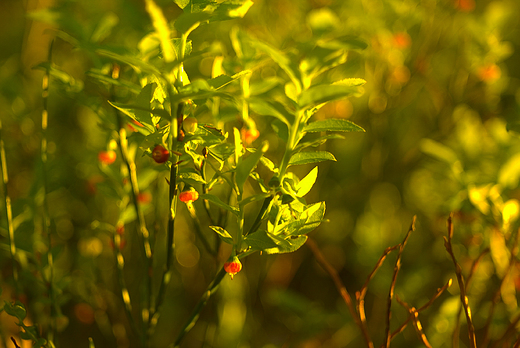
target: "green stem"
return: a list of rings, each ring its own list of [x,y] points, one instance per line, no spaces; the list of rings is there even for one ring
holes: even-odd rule
[[[47,280],[47,284],[49,295],[51,301],[50,310],[51,323],[47,338],[49,342],[52,342],[54,338],[54,331],[56,327],[56,311],[57,307],[53,283],[54,274],[52,250],[52,242],[50,230],[50,221],[47,196],[48,191],[47,168],[47,137],[48,115],[48,106],[49,84],[50,76],[49,69],[47,69],[42,81],[42,99],[43,105],[41,125],[42,133],[41,148],[43,199],[42,205],[43,210],[42,214],[43,222],[43,235],[47,237],[48,250],[47,254],[47,258],[49,270],[49,277]],[[48,54],[48,59],[50,65],[52,61],[52,50],[53,42],[51,41]]]
[[[200,315],[200,313],[207,303],[209,299],[217,289],[219,284],[220,284],[226,274],[226,272],[223,267],[217,274],[204,293],[195,307],[190,317],[182,329],[177,338],[175,342],[171,347],[175,348],[179,347],[185,335],[193,328],[197,321]]]
[[[145,288],[146,299],[141,314],[145,334],[141,336],[143,344],[148,341],[147,332],[147,327],[149,324],[151,300],[151,291],[152,281],[150,273],[153,265],[149,231],[147,230],[144,214],[138,199],[139,195],[139,190],[137,176],[136,165],[133,159],[129,156],[128,149],[128,143],[123,117],[118,111],[115,111],[117,117],[119,144],[122,159],[127,169],[130,180],[132,201],[136,211],[138,226],[138,233],[141,239],[142,250],[145,257],[144,277],[146,280],[144,284]],[[119,78],[119,71],[117,67],[113,71],[113,78]],[[114,97],[114,92],[112,91],[112,97]]]
[[[300,139],[299,139],[298,135],[301,133],[299,128],[304,114],[304,110],[300,110],[297,112],[297,116],[292,126],[289,131],[289,137],[288,141],[286,145],[286,149],[279,168],[278,178],[281,180],[285,174],[288,167],[289,162],[295,148]]]
[[[16,295],[17,297],[20,292],[18,281],[18,270],[15,263],[16,247],[14,237],[14,228],[13,223],[12,212],[11,199],[8,193],[8,184],[9,182],[7,166],[6,156],[4,144],[2,136],[1,137],[2,123],[0,119],[0,155],[2,171],[3,185],[3,191],[5,196],[7,221],[9,243],[9,247],[11,259],[13,276]]]
[[[187,208],[194,223],[195,231],[200,240],[207,252],[215,258],[217,258],[217,251],[212,249],[202,231],[199,218],[197,216],[195,208],[193,204],[194,203],[187,203]]]

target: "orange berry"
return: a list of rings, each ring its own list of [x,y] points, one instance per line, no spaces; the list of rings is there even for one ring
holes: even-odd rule
[[[199,197],[199,193],[195,190],[192,188],[182,192],[179,194],[179,198],[182,202],[186,203],[190,203],[197,200]]]
[[[108,150],[110,151],[100,151],[98,154],[98,159],[102,164],[109,165],[113,163],[116,159],[116,152],[112,150]]]
[[[256,128],[252,129],[250,129],[242,128],[241,131],[242,140],[245,144],[246,146],[250,145],[259,137],[260,133]]]
[[[242,265],[239,259],[235,256],[231,262],[226,262],[224,265],[224,269],[231,277],[233,280],[233,276],[240,272],[242,268]]]

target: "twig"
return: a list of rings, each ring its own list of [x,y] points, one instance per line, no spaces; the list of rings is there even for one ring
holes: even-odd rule
[[[11,340],[15,346],[15,348],[21,348],[17,343],[15,339],[12,337],[10,337]]]
[[[484,342],[483,346],[486,346],[490,341],[489,337],[489,333],[492,319],[495,308],[500,299],[501,289],[504,284],[508,274],[510,273],[516,261],[515,255],[518,253],[518,248],[520,228],[516,230],[513,242],[511,246],[511,257],[507,268],[504,274],[504,276],[501,280],[500,284],[493,297],[491,307],[487,319],[485,326],[485,332],[483,342]],[[499,342],[504,339],[513,333],[508,328],[502,337],[497,341]],[[519,318],[518,316],[515,320],[518,322]]]
[[[139,202],[139,189],[135,161],[129,156],[128,149],[128,143],[123,118],[119,111],[115,110],[117,117],[119,144],[122,160],[126,167],[130,178],[131,192],[132,201],[136,211],[138,226],[138,234],[141,239],[142,250],[145,260],[144,270],[146,302],[143,308],[141,317],[143,322],[145,334],[141,338],[143,343],[147,341],[147,335],[148,331],[146,327],[149,325],[151,298],[151,278],[150,271],[152,267],[152,252],[149,237],[149,231],[147,229],[143,211]],[[119,65],[114,65],[112,72],[112,79],[118,79],[120,70]],[[115,97],[114,92],[112,89],[112,97]]]
[[[123,270],[125,261],[120,249],[121,241],[121,236],[117,233],[113,235],[112,241],[114,245],[117,267],[116,267],[118,278],[119,283],[121,290],[121,296],[123,300],[124,305],[125,313],[129,322],[130,327],[136,338],[140,338],[141,336],[137,327],[134,319],[132,314],[132,310],[131,301],[129,293],[124,276]]]
[[[369,283],[372,279],[377,271],[382,265],[384,261],[389,253],[395,250],[399,247],[399,243],[398,245],[392,247],[388,247],[383,253],[376,264],[374,268],[367,278],[367,279],[359,292],[356,292],[357,308],[362,325],[368,333],[368,328],[367,324],[364,303],[365,303],[364,299],[366,295]]]
[[[346,288],[342,282],[336,270],[325,258],[316,244],[312,238],[308,238],[306,244],[310,248],[318,262],[330,276],[334,282],[338,291],[347,305],[348,308],[353,318],[363,334],[367,347],[373,348],[374,346],[367,329],[362,323],[360,318],[357,313],[352,302],[351,296]]]
[[[216,290],[218,286],[226,274],[226,272],[223,267],[217,274],[212,282],[204,293],[195,307],[190,317],[186,323],[177,337],[176,342],[169,347],[175,348],[179,347],[185,335],[192,329],[199,317],[202,310],[208,301],[211,296]]]
[[[212,249],[202,231],[199,218],[198,217],[194,206],[192,202],[190,202],[186,204],[190,215],[194,223],[195,231],[200,240],[207,252],[215,258],[217,257],[217,251]]]
[[[5,200],[7,220],[8,233],[11,262],[15,291],[17,297],[20,291],[18,281],[18,270],[16,266],[15,258],[16,252],[16,248],[14,236],[14,228],[13,223],[12,212],[11,199],[8,193],[8,185],[9,181],[6,156],[4,144],[2,136],[2,123],[0,118],[0,162],[2,169],[3,187],[3,191],[5,196]]]
[[[433,297],[426,303],[418,309],[417,308],[417,313],[419,313],[425,310],[430,307],[433,303],[446,289],[452,285],[452,279],[450,279],[443,287],[439,288]],[[391,340],[395,337],[395,336],[403,331],[409,322],[414,318],[411,314],[400,327],[393,332],[392,331]]]
[[[389,292],[387,303],[386,329],[386,336],[385,347],[387,348],[390,346],[391,336],[390,326],[391,314],[391,306],[395,288],[397,276],[401,266],[401,259],[402,253],[409,237],[412,231],[416,231],[415,230],[416,215],[412,218],[412,222],[405,237],[399,247],[399,250],[395,266],[394,267],[394,272]]]
[[[51,302],[50,307],[50,329],[47,337],[49,342],[53,342],[54,332],[56,325],[56,318],[57,304],[53,284],[54,273],[52,249],[52,241],[50,227],[50,220],[47,196],[48,192],[47,167],[47,137],[48,115],[48,104],[50,73],[50,65],[45,71],[42,82],[42,98],[43,108],[41,116],[41,129],[42,133],[41,146],[42,175],[43,191],[42,214],[43,224],[43,235],[47,237],[48,250],[47,253],[47,258],[49,269],[49,277],[47,280],[47,284],[49,296]],[[48,58],[49,64],[52,64],[52,55],[53,41],[51,41],[48,54]]]
[[[468,291],[470,287],[473,276],[481,260],[490,250],[489,248],[485,248],[474,261],[471,268],[466,281],[466,291]],[[452,344],[452,348],[459,348],[459,341],[460,321],[461,315],[463,308],[461,306],[456,317],[456,321],[454,326]]]
[[[458,263],[452,249],[452,245],[451,241],[453,236],[453,227],[452,218],[453,214],[450,214],[447,225],[448,225],[448,238],[444,237],[444,244],[447,251],[450,255],[454,264],[458,283],[460,291],[460,297],[462,305],[464,309],[468,327],[468,332],[470,347],[472,348],[476,348],[476,344],[475,331],[471,315],[471,311],[465,285],[461,267]]]
[[[432,347],[426,337],[422,329],[422,325],[419,320],[418,317],[419,312],[418,312],[416,308],[410,306],[405,302],[400,299],[398,295],[396,295],[396,298],[397,302],[407,309],[414,321],[414,325],[419,338],[424,345],[428,348],[432,348]]]

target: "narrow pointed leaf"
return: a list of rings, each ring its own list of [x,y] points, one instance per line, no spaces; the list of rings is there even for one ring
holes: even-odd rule
[[[351,132],[366,132],[363,128],[357,125],[350,121],[342,119],[327,119],[313,122],[308,124],[304,127],[304,132],[321,132],[328,131]]]
[[[289,165],[300,165],[312,163],[316,163],[329,160],[336,161],[336,159],[332,153],[325,151],[317,151],[315,152],[300,152],[293,155],[289,161]]]
[[[232,236],[226,230],[221,227],[217,226],[209,226],[212,230],[216,232],[222,241],[228,244],[232,244],[231,245],[234,243],[233,240]]]

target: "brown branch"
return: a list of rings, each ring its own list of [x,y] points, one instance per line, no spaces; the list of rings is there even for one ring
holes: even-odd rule
[[[465,286],[468,293],[471,283],[472,279],[481,260],[486,254],[490,252],[490,248],[485,248],[473,262],[472,266],[468,275]],[[461,315],[463,308],[460,306],[456,319],[452,336],[452,347],[455,348],[459,347],[459,341],[460,321]]]
[[[400,245],[396,263],[394,267],[394,272],[389,292],[387,303],[386,329],[386,334],[385,347],[387,348],[390,346],[391,336],[390,326],[391,314],[391,307],[397,276],[401,266],[401,259],[402,253],[409,237],[412,231],[415,231],[416,216],[413,216],[412,222],[408,231],[404,239]]]
[[[360,291],[356,292],[357,308],[359,315],[361,324],[367,332],[369,327],[367,326],[365,310],[364,303],[365,303],[364,299],[366,295],[369,283],[382,265],[388,254],[393,251],[399,248],[400,244],[392,247],[388,247],[383,253],[379,259],[371,273],[370,273]]]
[[[452,279],[450,279],[443,287],[439,288],[433,297],[426,303],[418,309],[417,310],[418,314],[419,313],[425,310],[430,307],[433,303],[446,289],[452,285]],[[413,316],[411,314],[400,327],[393,332],[392,331],[391,340],[398,334],[402,332],[410,321],[413,320]]]
[[[476,344],[475,331],[471,315],[471,311],[465,285],[461,267],[457,261],[455,256],[453,252],[452,245],[451,241],[453,236],[453,227],[452,218],[453,214],[450,214],[447,222],[448,232],[448,238],[444,237],[444,244],[447,251],[451,257],[454,264],[458,283],[460,291],[460,298],[465,314],[468,327],[468,334],[470,346],[472,348],[476,348]]]
[[[21,348],[17,343],[15,339],[12,337],[10,337],[11,341],[12,341],[16,348]]]
[[[396,295],[396,299],[398,303],[405,307],[410,314],[410,316],[414,321],[414,326],[421,342],[428,348],[432,348],[432,347],[426,337],[422,329],[422,325],[420,322],[418,318],[418,314],[419,314],[418,310],[414,307],[409,306],[407,303],[400,299],[398,295]]]
[[[319,264],[320,264],[333,280],[338,291],[341,295],[347,306],[353,318],[363,334],[367,347],[372,348],[374,347],[373,343],[365,326],[362,325],[361,320],[356,311],[353,305],[351,297],[348,291],[342,282],[336,270],[325,258],[314,240],[310,238],[307,239],[306,245],[310,248]]]

